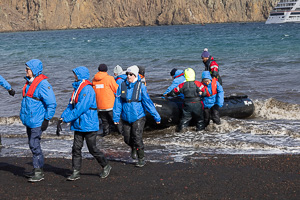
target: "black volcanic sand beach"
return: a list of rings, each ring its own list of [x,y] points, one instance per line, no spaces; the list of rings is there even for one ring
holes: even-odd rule
[[[50,158],[45,159],[45,180],[37,183],[28,183],[23,173],[32,169],[31,162],[31,158],[3,157],[0,158],[0,171],[1,175],[0,196],[1,199],[290,199],[300,199],[300,155],[268,155],[264,156],[234,155],[210,155],[205,159],[199,159],[188,164],[184,163],[152,163],[148,162],[144,168],[137,168],[131,163],[127,163],[111,161],[112,169],[110,176],[105,179],[100,179],[98,175],[100,170],[96,161],[92,159],[84,159],[83,162],[81,179],[73,182],[66,181],[66,177],[71,173],[71,160]]]

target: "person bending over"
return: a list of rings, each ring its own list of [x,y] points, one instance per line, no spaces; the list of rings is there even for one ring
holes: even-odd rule
[[[180,84],[176,87],[174,88],[173,92],[178,95],[179,94],[184,94],[183,111],[182,116],[179,124],[176,131],[180,132],[186,127],[187,127],[192,119],[196,122],[196,131],[200,131],[204,129],[205,127],[204,125],[203,106],[200,96],[204,90],[204,85],[200,82],[196,80],[195,79],[195,72],[192,68],[188,68],[184,71],[184,75],[186,80],[187,81]]]

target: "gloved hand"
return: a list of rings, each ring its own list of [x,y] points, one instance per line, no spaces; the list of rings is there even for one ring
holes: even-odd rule
[[[62,120],[61,118],[59,121],[58,119],[57,126],[56,135],[59,136],[60,136],[60,131],[61,133],[62,129],[61,125],[63,121]]]
[[[8,90],[8,93],[12,96],[16,95],[15,94],[15,91],[11,88],[12,89]]]
[[[49,122],[50,121],[45,119],[42,124],[41,129],[43,131],[45,131],[47,129]]]

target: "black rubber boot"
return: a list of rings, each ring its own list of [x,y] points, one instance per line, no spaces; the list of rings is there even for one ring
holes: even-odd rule
[[[100,173],[100,177],[103,178],[109,177],[107,176],[109,175],[112,168],[108,163],[103,169],[104,170]]]
[[[44,178],[44,173],[42,169],[40,168],[35,168],[34,171],[34,176],[33,176],[27,180],[29,181],[27,182],[38,182],[43,180]]]
[[[69,181],[74,181],[80,179],[80,171],[78,170],[73,170],[72,176],[71,174],[67,179]]]
[[[137,149],[138,161],[136,165],[134,166],[139,167],[143,167],[146,163],[144,157],[144,150],[142,149]]]
[[[34,175],[34,168],[32,171],[28,172],[24,172],[24,174],[23,175],[27,178],[32,178]]]
[[[204,130],[205,128],[203,120],[202,121],[198,121],[196,125],[196,130],[197,132],[200,131]]]
[[[136,159],[137,157],[137,149],[134,147],[132,147],[131,153],[131,157],[132,159]]]

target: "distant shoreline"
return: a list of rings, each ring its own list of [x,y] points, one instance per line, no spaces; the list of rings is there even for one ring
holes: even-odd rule
[[[220,22],[200,24],[193,24],[195,23],[187,24],[182,24],[158,25],[139,26],[125,26],[107,27],[102,27],[84,28],[76,28],[58,29],[51,29],[33,30],[25,30],[7,31],[1,31],[0,29],[0,33],[10,33],[27,32],[33,32],[52,31],[56,31],[75,30],[84,30],[103,29],[108,29],[121,28],[125,28],[144,27],[159,27],[176,26],[180,26],[197,25],[201,25],[203,26],[213,24],[239,24],[258,23],[263,23],[266,21],[256,21],[238,22],[234,21],[232,22]]]
[[[21,0],[9,2],[0,1],[0,32],[52,30],[83,29],[89,28],[118,27],[152,26],[171,25],[203,24],[214,23],[230,23],[237,22],[241,23],[262,21],[266,20],[270,12],[279,0],[252,1],[248,0],[228,0],[224,1],[214,0],[205,1],[193,0],[186,1],[176,0],[168,0],[164,1],[156,0],[151,1],[145,0],[117,1],[101,1],[97,0],[75,1],[68,0],[36,1],[30,1]]]

